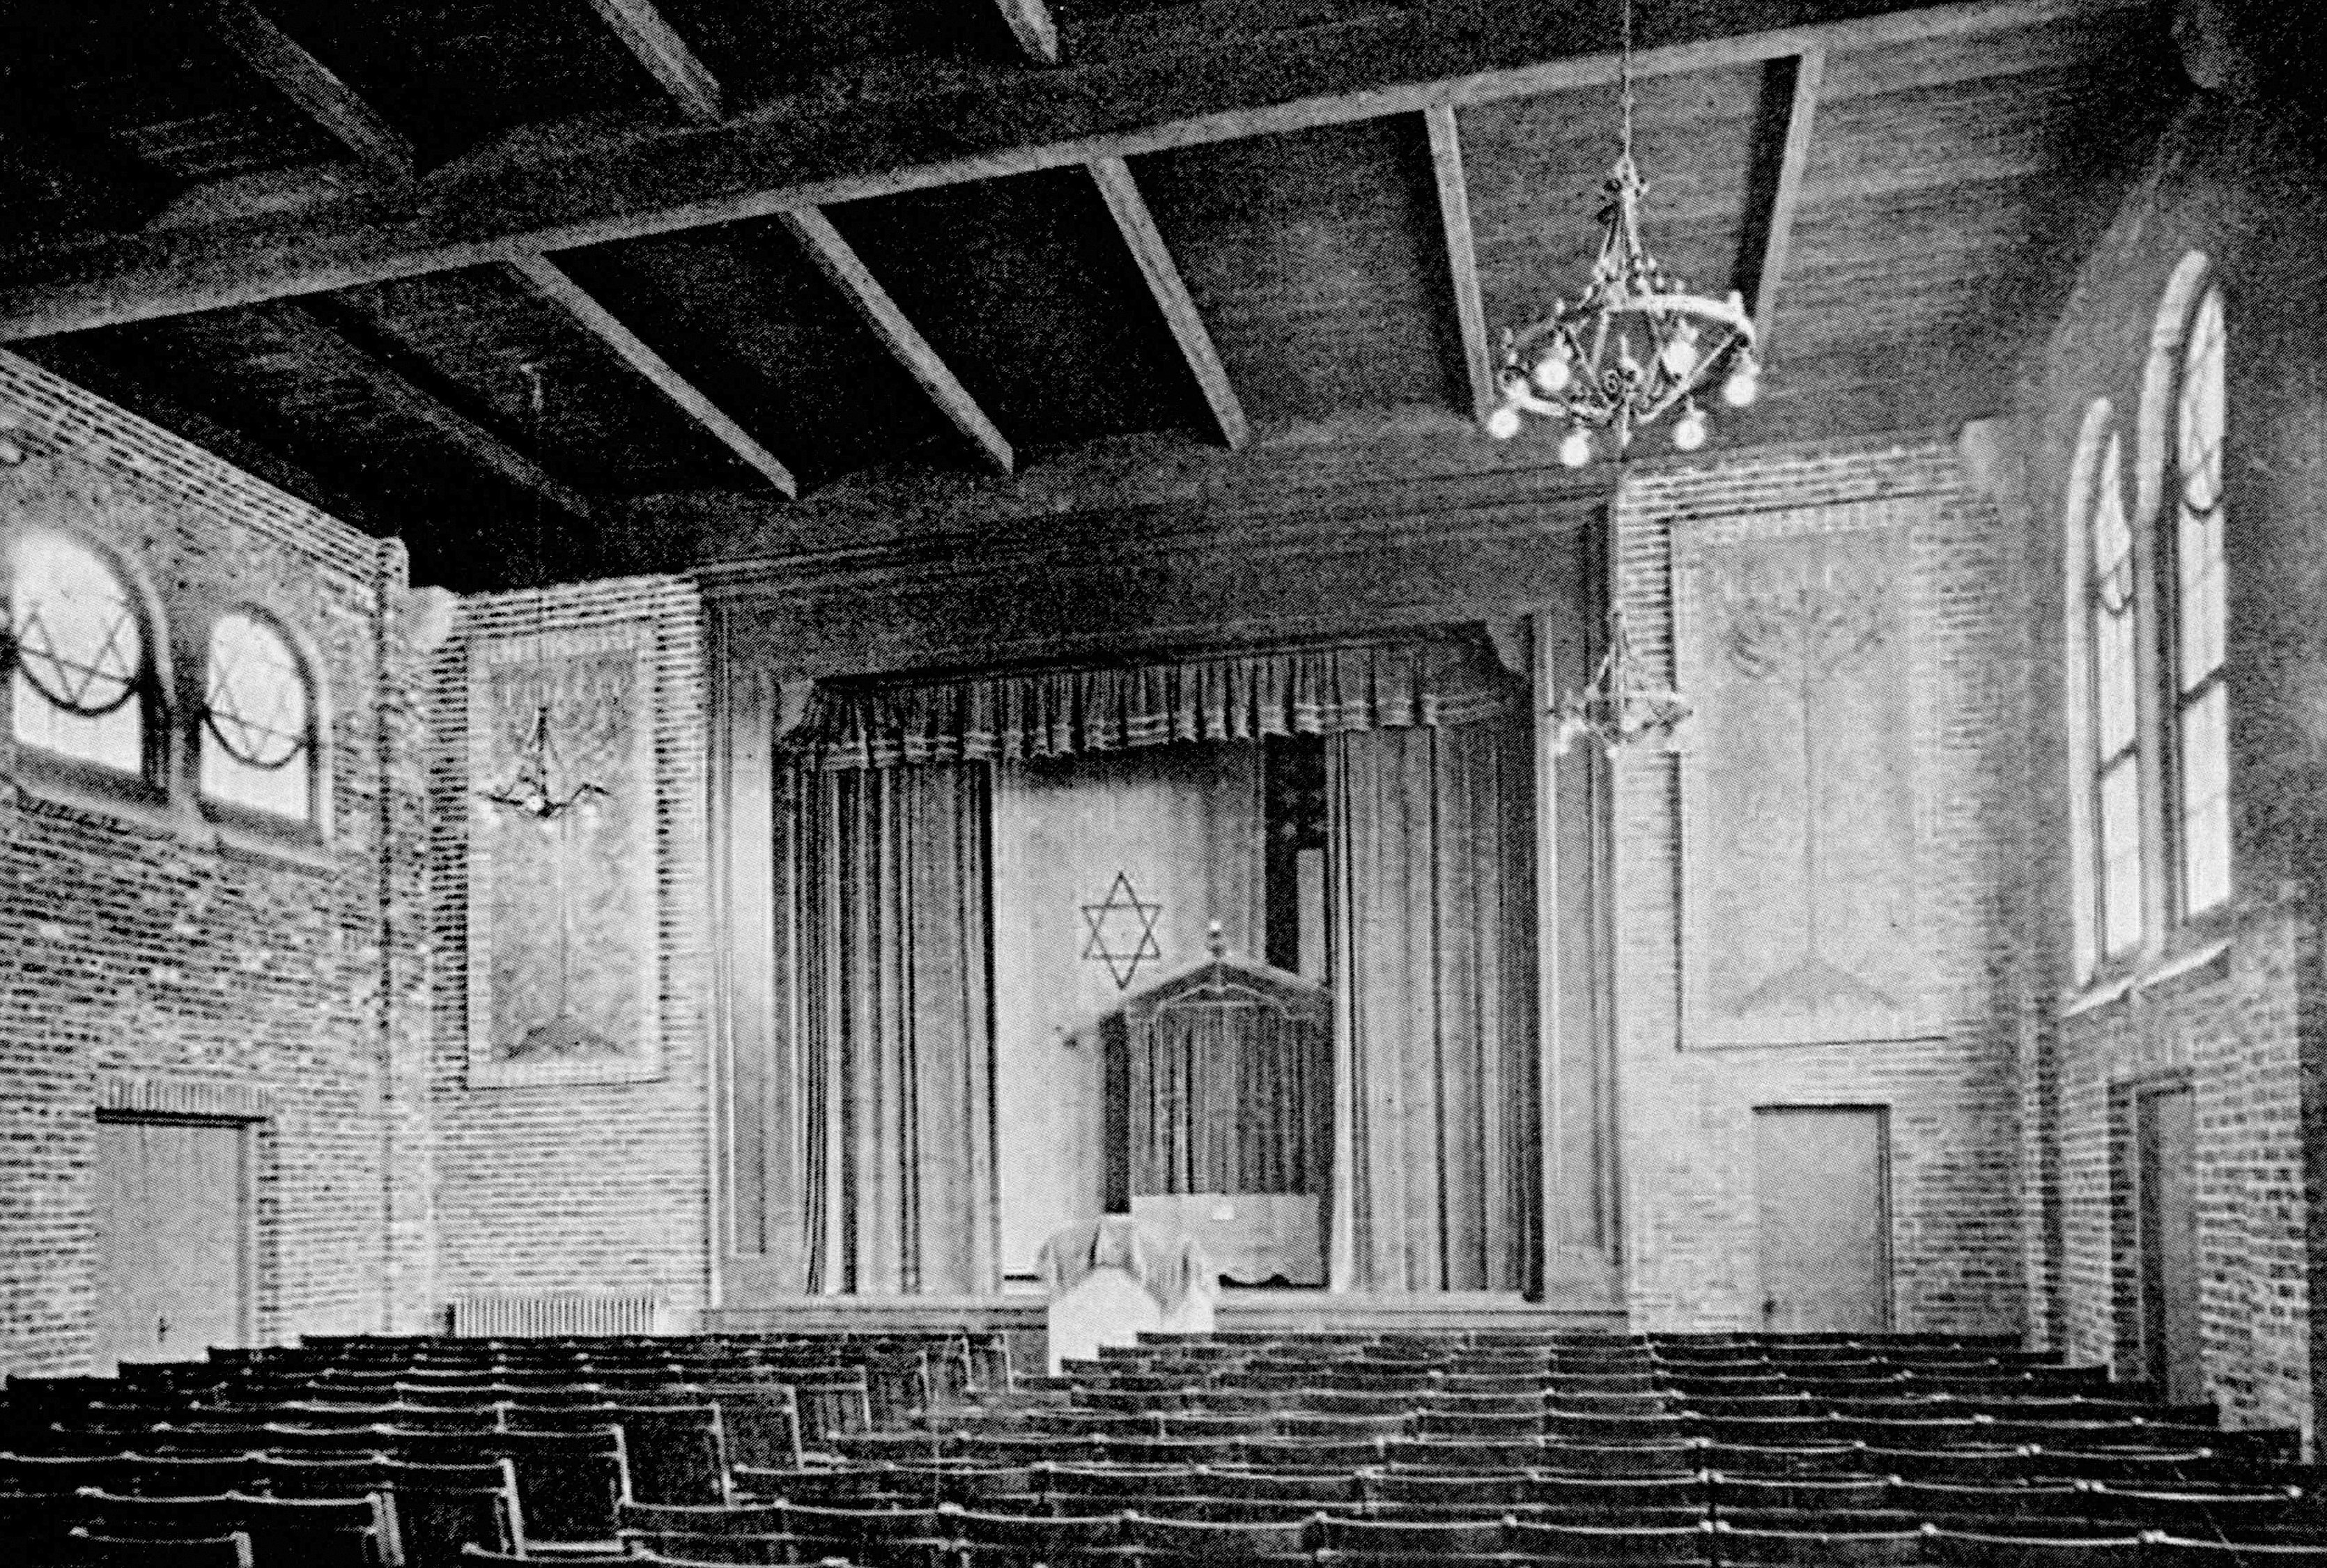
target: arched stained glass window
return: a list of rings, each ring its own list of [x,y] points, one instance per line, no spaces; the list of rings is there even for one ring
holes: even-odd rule
[[[146,686],[147,640],[135,603],[123,580],[93,549],[64,535],[33,531],[19,537],[12,559],[13,731],[17,741],[72,759],[136,776],[145,772],[146,714],[141,694]]]
[[[2196,304],[2185,342],[2175,416],[2174,555],[2177,613],[2174,619],[2174,702],[2182,910],[2186,916],[2200,913],[2225,902],[2230,894],[2228,693],[2225,678],[2227,617],[2223,505],[2226,329],[2220,292],[2210,287]]]
[[[220,616],[212,627],[209,646],[200,776],[201,792],[211,798],[300,821],[310,820],[313,810],[312,703],[305,670],[282,633],[260,617],[240,611]]]
[[[2113,957],[2138,946],[2143,933],[2143,875],[2136,608],[2138,580],[2132,532],[2126,514],[2122,439],[2112,432],[2105,447],[2089,515],[2089,600],[2095,793],[2099,845],[2101,950]]]

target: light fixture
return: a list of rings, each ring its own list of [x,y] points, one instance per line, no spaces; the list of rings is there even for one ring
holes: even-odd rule
[[[1680,406],[1673,443],[1685,453],[1703,446],[1710,428],[1694,397],[1719,378],[1723,401],[1734,408],[1750,406],[1760,392],[1754,327],[1739,292],[1721,300],[1690,293],[1682,280],[1666,275],[1647,248],[1640,229],[1640,204],[1647,188],[1633,161],[1632,0],[1623,0],[1621,69],[1621,152],[1605,185],[1599,251],[1589,282],[1577,300],[1556,300],[1551,315],[1505,333],[1498,406],[1483,422],[1488,434],[1505,441],[1517,435],[1528,413],[1559,421],[1569,428],[1558,450],[1562,462],[1580,468],[1594,455],[1591,431],[1609,429],[1619,457],[1631,446],[1634,431]]]
[[[537,705],[529,737],[518,750],[509,779],[493,789],[481,792],[483,799],[515,815],[547,825],[564,818],[570,810],[612,794],[593,780],[573,782],[561,793],[555,785],[561,761],[552,734],[552,705],[545,700]],[[544,385],[539,365],[529,362],[519,366],[527,381],[531,445],[537,460],[541,449],[545,406]],[[534,591],[532,638],[537,665],[547,636],[547,590]],[[536,570],[540,571],[546,536],[537,491],[534,517]]]
[[[584,779],[560,793],[553,783],[560,761],[551,733],[551,706],[547,702],[537,706],[530,736],[516,755],[514,770],[508,781],[483,794],[483,798],[519,816],[547,823],[559,818],[575,807],[610,795],[609,789]]]
[[[1589,739],[1612,756],[1620,748],[1656,737],[1669,741],[1675,730],[1693,711],[1691,703],[1677,692],[1653,680],[1631,649],[1621,607],[1611,611],[1609,645],[1588,686],[1562,697],[1551,714],[1558,720],[1554,750],[1564,756],[1577,741]]]

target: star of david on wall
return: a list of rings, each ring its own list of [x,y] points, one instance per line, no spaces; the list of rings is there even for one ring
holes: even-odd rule
[[[1082,959],[1105,961],[1119,990],[1126,990],[1142,961],[1161,962],[1164,956],[1154,931],[1164,906],[1140,901],[1126,873],[1119,870],[1103,901],[1079,906],[1089,933],[1081,955]]]

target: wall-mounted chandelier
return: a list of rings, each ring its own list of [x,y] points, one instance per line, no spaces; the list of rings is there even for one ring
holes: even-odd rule
[[[1670,741],[1678,725],[1690,716],[1694,707],[1684,695],[1654,679],[1632,649],[1621,606],[1611,612],[1608,647],[1588,686],[1562,696],[1551,715],[1558,721],[1554,742],[1556,752],[1564,756],[1576,742],[1588,739],[1613,756],[1621,748],[1658,737]]]
[[[1718,378],[1723,400],[1735,408],[1751,405],[1760,394],[1754,326],[1739,292],[1720,300],[1690,293],[1683,281],[1665,274],[1640,238],[1640,203],[1647,189],[1633,159],[1632,3],[1623,0],[1621,78],[1621,150],[1604,189],[1600,247],[1588,285],[1575,301],[1557,300],[1549,316],[1505,333],[1498,406],[1484,421],[1488,434],[1507,441],[1518,434],[1530,413],[1565,425],[1558,455],[1568,467],[1585,467],[1596,454],[1598,433],[1607,433],[1618,455],[1630,447],[1634,431],[1678,408],[1670,440],[1680,452],[1695,451],[1706,443],[1710,425],[1697,397]]]

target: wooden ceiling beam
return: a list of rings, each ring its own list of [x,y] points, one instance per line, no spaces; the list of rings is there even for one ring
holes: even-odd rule
[[[1776,303],[1788,262],[1793,227],[1811,147],[1816,115],[1825,72],[1826,52],[1822,47],[1812,47],[1795,58],[1784,142],[1765,222],[1759,226],[1762,238],[1751,304],[1757,341],[1765,355],[1774,323]]]
[[[1452,286],[1473,418],[1482,423],[1496,406],[1496,369],[1486,321],[1475,248],[1467,179],[1464,170],[1456,111],[1452,105],[1438,105],[1425,110]]]
[[[1101,158],[1089,164],[1091,173],[1211,413],[1224,443],[1233,451],[1246,445],[1250,431],[1238,398],[1210,333],[1127,164],[1121,159]]]
[[[724,92],[716,78],[661,14],[652,0],[590,0],[590,4],[688,119],[698,125],[716,125],[725,118]]]
[[[920,383],[946,418],[1004,475],[1014,471],[1014,451],[936,350],[930,346],[823,212],[810,209],[780,214],[780,221],[899,363]]]
[[[738,423],[659,355],[548,257],[533,256],[511,265],[547,298],[560,306],[585,330],[604,343],[657,390],[789,499],[797,499],[799,488],[793,473]]]
[[[603,119],[525,127],[421,179],[397,202],[363,191],[326,197],[294,214],[227,215],[206,229],[82,238],[0,252],[0,341],[314,293],[888,194],[1209,143],[1603,84],[1618,70],[1603,26],[1555,5],[1509,27],[1479,28],[1472,0],[1418,0],[1414,5],[1248,37],[1191,37],[1180,47],[1041,71],[964,65],[939,79],[908,61],[872,87],[843,93],[826,82],[711,128]],[[2006,33],[2067,18],[2135,11],[2148,0],[1982,0],[1898,12],[1888,0],[1811,0],[1836,19],[1801,24],[1806,0],[1660,0],[1645,15],[1636,68],[1646,76],[1706,70],[1799,55],[1813,48],[1852,49]]]
[[[358,93],[287,34],[250,0],[213,0],[209,12],[213,31],[247,65],[269,82],[346,148],[374,177],[396,182],[411,177],[415,160],[411,145]]]
[[[321,370],[345,375],[360,382],[397,413],[429,427],[475,461],[513,485],[579,519],[589,520],[593,511],[590,500],[542,469],[537,462],[416,384],[399,370],[361,349],[304,304],[285,301],[266,307],[264,315],[294,354]]]
[[[995,0],[1002,16],[1023,54],[1032,61],[1044,65],[1058,65],[1061,58],[1057,28],[1044,0]]]

